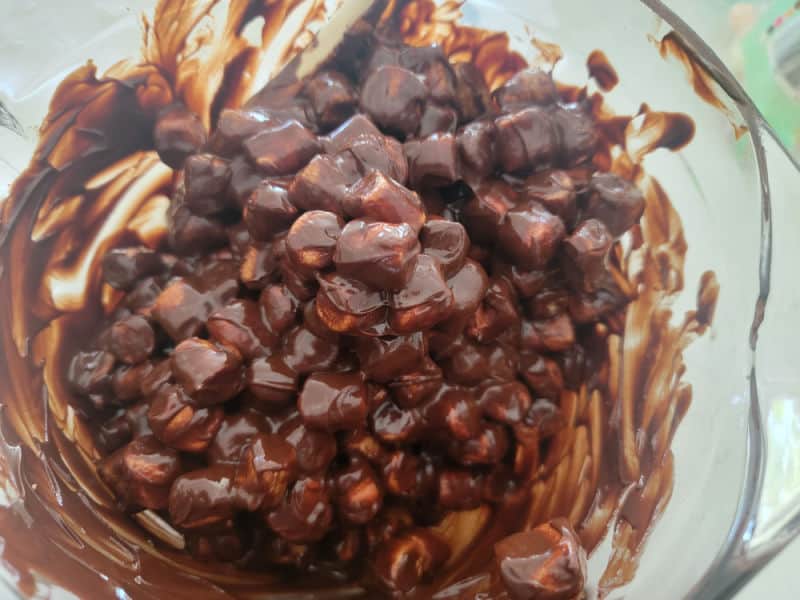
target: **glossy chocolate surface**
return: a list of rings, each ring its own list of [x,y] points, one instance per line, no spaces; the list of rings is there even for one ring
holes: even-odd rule
[[[243,597],[272,592],[328,597],[333,590],[364,597],[575,598],[586,584],[585,559],[610,528],[631,527],[633,534],[611,540],[619,560],[608,568],[632,577],[643,541],[672,489],[671,438],[692,397],[682,381],[684,346],[709,327],[719,289],[711,272],[703,276],[697,307],[680,326],[669,325],[670,300],[683,286],[684,239],[680,221],[660,186],[640,168],[643,155],[658,148],[678,149],[690,141],[694,126],[684,114],[647,112],[659,133],[641,156],[629,156],[613,132],[632,117],[612,116],[601,95],[556,84],[549,72],[528,67],[505,35],[462,26],[427,0],[393,3],[356,25],[338,52],[303,82],[286,73],[260,91],[250,86],[262,52],[238,35],[248,22],[263,16],[265,45],[291,11],[292,2],[237,2],[207,67],[216,77],[187,77],[190,62],[180,52],[193,28],[190,17],[161,2],[146,35],[146,60],[98,78],[90,64],[69,75],[56,92],[34,162],[15,184],[0,216],[2,343],[2,476],[20,496],[19,509],[0,507],[0,537],[22,593],[35,593],[34,572],[81,597]],[[606,90],[620,79],[601,54],[589,58],[590,75]],[[82,198],[71,221],[48,214],[76,192]],[[117,220],[85,237],[73,224],[91,216]],[[149,215],[165,224],[157,234],[132,227]],[[79,130],[98,132],[91,150],[77,143]],[[169,207],[151,216],[153,197],[169,198]],[[434,13],[441,18],[434,34],[421,25]],[[48,221],[49,237],[31,237]],[[640,410],[645,398],[656,399],[651,411]],[[324,16],[321,6],[303,24]]]

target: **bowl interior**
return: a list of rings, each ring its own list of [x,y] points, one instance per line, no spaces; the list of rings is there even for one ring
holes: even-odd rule
[[[511,1],[467,0],[461,9],[463,23],[509,33],[513,47],[535,64],[543,60],[540,42],[557,43],[564,55],[555,68],[556,79],[581,86],[587,81],[586,58],[594,49],[602,49],[620,76],[620,84],[607,95],[607,104],[618,114],[636,114],[643,102],[655,110],[685,113],[693,119],[697,129],[691,143],[679,152],[660,150],[648,155],[642,163],[648,174],[660,181],[680,216],[688,246],[685,265],[685,290],[674,298],[675,322],[696,305],[697,286],[703,271],[715,270],[722,291],[712,332],[693,343],[685,353],[687,371],[684,379],[694,387],[694,401],[674,440],[675,484],[671,502],[650,536],[634,582],[611,593],[610,597],[647,597],[656,600],[681,597],[700,579],[726,540],[742,488],[745,463],[750,359],[747,341],[758,288],[760,229],[758,172],[748,135],[736,138],[737,111],[719,89],[720,108],[700,98],[689,83],[682,62],[660,55],[659,42],[670,29],[640,2],[588,3],[583,0]],[[12,54],[0,52],[0,71],[10,74],[0,86],[0,98],[19,122],[24,136],[0,127],[0,183],[7,184],[26,165],[33,150],[38,125],[46,112],[48,99],[64,74],[90,56],[98,58],[102,70],[120,57],[139,56],[140,33],[135,12],[149,12],[154,2],[146,1],[131,11],[117,7],[99,9],[88,2],[57,23],[46,18],[38,26],[42,32],[61,30],[61,36],[37,35],[60,58],[46,62],[46,68],[32,68],[41,57],[25,52],[25,41],[9,29],[5,44],[19,46]],[[610,538],[590,557],[590,583],[595,587],[612,553]],[[0,27],[19,22],[23,32],[35,26],[22,10]],[[670,585],[653,587],[652,582],[662,580],[667,571]],[[25,58],[11,65],[8,56]]]

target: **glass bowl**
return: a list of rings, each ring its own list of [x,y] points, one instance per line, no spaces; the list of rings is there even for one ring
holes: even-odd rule
[[[647,537],[635,574],[617,573],[619,584],[607,598],[728,598],[795,536],[800,525],[800,385],[793,351],[799,328],[800,297],[794,271],[800,240],[793,230],[800,221],[800,204],[794,200],[799,170],[729,71],[697,32],[713,35],[707,15],[691,2],[669,3],[679,14],[657,0],[598,2],[579,0],[466,0],[461,7],[461,22],[508,33],[514,48],[533,62],[545,60],[553,42],[564,50],[555,67],[555,79],[582,86],[587,82],[585,58],[595,49],[602,49],[620,76],[620,84],[605,97],[618,114],[635,114],[643,102],[654,109],[688,114],[697,126],[692,142],[678,152],[656,151],[643,158],[646,171],[660,182],[681,217],[688,248],[685,263],[685,289],[675,297],[671,310],[679,316],[695,307],[697,283],[708,269],[715,271],[721,290],[713,328],[685,350],[685,381],[693,387],[694,400],[674,439],[674,490],[663,514]],[[159,597],[159,581],[152,568],[155,555],[145,541],[135,558],[129,545],[118,547],[93,533],[91,523],[104,520],[107,507],[90,493],[79,492],[85,475],[68,443],[73,437],[53,435],[51,424],[73,424],[74,416],[46,398],[23,413],[8,411],[10,394],[33,394],[35,382],[14,380],[11,366],[38,352],[34,339],[15,333],[11,315],[37,307],[19,306],[19,274],[38,267],[23,261],[9,262],[6,243],[0,285],[0,382],[5,432],[1,513],[24,514],[22,494],[35,479],[51,481],[50,498],[75,519],[60,520],[61,536],[37,541],[36,520],[54,518],[52,514],[30,514],[31,547],[4,544],[2,576],[10,592],[25,595],[67,594],[73,584],[68,580],[28,579],[15,569],[15,556],[69,557],[75,582],[94,581],[85,566],[102,560],[107,576],[96,579],[98,597]],[[140,13],[151,14],[154,1],[142,1],[131,7],[86,0],[71,3],[67,12],[56,0],[43,0],[0,8],[0,184],[9,186],[34,155],[38,129],[56,85],[69,72],[92,56],[103,72],[120,59],[140,56]],[[261,56],[264,67],[254,76],[253,89],[267,80],[295,50],[279,34]],[[65,462],[48,473],[28,473],[17,470],[21,457],[38,453],[46,446],[59,448]],[[588,593],[594,595],[613,553],[613,531],[590,557]],[[199,573],[186,574],[179,556],[169,555],[186,597],[211,589]],[[6,205],[2,226],[22,227]],[[1,517],[0,537],[6,537],[11,519]],[[137,535],[133,527],[119,533],[132,544]],[[441,3],[442,14],[451,14],[457,4]],[[216,583],[230,581],[231,573],[216,573]],[[210,13],[224,23],[224,11],[219,6]],[[290,16],[283,25],[287,31],[299,23]],[[258,40],[258,27],[241,33]],[[275,592],[260,597],[289,597]]]

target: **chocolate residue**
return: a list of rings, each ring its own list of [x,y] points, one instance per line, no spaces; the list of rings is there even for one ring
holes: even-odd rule
[[[218,1],[160,0],[152,25],[146,25],[142,64],[120,63],[100,78],[91,62],[68,76],[55,92],[32,164],[15,183],[0,216],[0,322],[12,325],[1,329],[0,396],[3,405],[0,471],[7,497],[0,508],[3,559],[15,572],[21,593],[34,595],[39,577],[84,598],[228,598],[297,590],[272,573],[255,574],[219,564],[198,563],[182,551],[183,537],[153,512],[143,511],[133,520],[117,510],[111,493],[97,477],[94,465],[99,456],[76,402],[64,384],[65,361],[101,316],[113,309],[116,293],[98,282],[98,262],[108,248],[132,240],[154,248],[162,241],[173,172],[157,159],[151,134],[158,111],[179,99],[211,125],[222,108],[240,106],[305,42],[271,46],[290,15],[304,6],[293,40],[306,40],[307,27],[323,18],[322,3],[230,1],[225,24],[210,31],[201,25]],[[531,491],[494,513],[487,507],[448,515],[435,529],[454,549],[442,575],[416,597],[457,598],[492,591],[490,568],[493,543],[512,532],[559,517],[566,518],[590,553],[612,528],[614,551],[599,586],[603,594],[631,580],[647,535],[669,501],[673,483],[672,438],[691,401],[691,387],[682,382],[684,349],[710,326],[720,289],[712,272],[702,277],[697,306],[678,327],[670,324],[672,298],[683,290],[683,263],[687,248],[681,221],[660,184],[641,170],[641,159],[659,148],[677,150],[690,142],[695,127],[688,116],[644,110],[636,117],[613,115],[598,95],[587,100],[585,90],[563,91],[563,100],[587,101],[598,120],[603,144],[593,163],[636,181],[646,198],[645,217],[631,240],[614,248],[612,269],[618,285],[632,300],[627,310],[611,316],[595,333],[604,342],[591,350],[610,364],[577,392],[565,392],[560,401],[568,425],[554,439]],[[384,16],[405,42],[417,45],[439,43],[452,61],[475,63],[494,90],[527,64],[511,47],[508,35],[458,25],[460,3],[422,1],[390,4]],[[263,16],[261,47],[251,47],[241,35],[248,22]],[[316,591],[315,597],[363,595],[358,585]],[[302,591],[314,594],[319,582],[306,575]],[[677,42],[662,42],[662,54],[676,55]]]
[[[695,127],[693,120],[683,113],[660,112],[647,110],[634,117],[627,125],[624,133],[626,150],[638,163],[646,155],[659,148],[664,148],[674,151],[679,150],[687,145],[694,137]]]
[[[541,62],[548,66],[552,70],[555,66],[563,57],[563,52],[560,45],[542,40],[534,36],[531,36],[531,44],[539,52],[539,58],[537,62]]]
[[[713,77],[693,54],[676,32],[673,31],[665,35],[660,41],[654,40],[658,48],[662,58],[673,58],[677,60],[683,65],[688,79],[697,95],[705,102],[723,112],[733,128],[737,140],[748,131],[747,126],[738,121],[733,110],[720,99],[725,95]]]
[[[391,3],[384,14],[392,17],[384,19],[384,23],[391,22],[404,43],[417,46],[438,44],[451,61],[470,63],[479,68],[491,90],[495,90],[528,64],[521,54],[511,49],[508,33],[495,32],[457,24],[461,16],[461,2],[457,0],[449,0],[440,4],[429,0],[406,2],[396,0]]]
[[[712,76],[705,69],[692,55],[676,32],[670,32],[663,37],[658,44],[660,55],[664,58],[673,57],[682,63],[687,70],[687,74],[694,90],[704,101],[713,106],[722,110],[727,109],[714,90],[716,86]]]
[[[306,33],[309,24],[323,22],[325,15],[325,0],[314,0],[309,3],[297,0],[271,2],[254,0],[229,0],[224,23],[212,28],[207,26],[210,14],[223,0],[179,0],[174,2],[159,2],[152,19],[144,18],[144,40],[143,59],[146,64],[157,65],[172,86],[176,95],[194,112],[200,116],[207,130],[222,108],[240,106],[269,80],[288,59],[312,41]],[[273,47],[282,25],[301,8],[305,11],[294,35],[289,37],[282,48]],[[259,17],[263,18],[260,46],[252,46],[242,34],[246,25]]]
[[[598,168],[607,169],[615,163],[617,173],[629,179],[636,180],[640,173],[640,164],[645,156],[660,148],[678,151],[690,143],[695,133],[695,122],[688,116],[682,113],[654,111],[645,102],[641,105],[636,115],[617,115],[606,106],[604,95],[595,92],[587,100],[598,127],[599,134],[604,142],[593,159]],[[577,92],[573,89],[568,88],[560,92],[579,97],[585,95],[585,89]],[[615,147],[621,147],[626,151],[612,157],[611,150]]]
[[[603,91],[608,92],[614,89],[619,82],[619,77],[614,68],[610,63],[605,53],[600,50],[593,50],[587,59],[587,67],[590,77],[592,77]]]

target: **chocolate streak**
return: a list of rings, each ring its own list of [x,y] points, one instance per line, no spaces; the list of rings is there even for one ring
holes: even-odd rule
[[[683,66],[688,80],[697,96],[705,102],[723,113],[733,128],[737,140],[748,131],[747,126],[742,123],[740,119],[736,118],[734,110],[722,100],[727,95],[721,90],[719,85],[701,62],[686,45],[678,34],[674,31],[667,34],[660,40],[654,40],[662,58],[676,60]]]
[[[587,66],[589,74],[598,84],[603,91],[608,92],[614,89],[619,82],[619,77],[614,68],[610,63],[606,55],[600,50],[593,50],[587,59]]]
[[[311,38],[303,30],[324,18],[324,4],[316,0],[299,19],[297,35],[281,49],[273,47],[279,30],[304,3],[230,1],[225,24],[208,35],[200,24],[219,0],[161,1],[146,32],[142,64],[120,63],[100,78],[91,62],[68,76],[56,90],[32,164],[14,185],[0,217],[0,348],[0,398],[3,404],[0,473],[5,493],[0,496],[0,535],[4,541],[3,560],[16,574],[16,586],[27,596],[45,584],[65,588],[80,597],[203,598],[251,597],[258,593],[297,590],[274,575],[238,571],[229,566],[196,562],[183,552],[184,538],[148,510],[131,519],[116,509],[112,495],[96,476],[94,463],[100,457],[64,380],[65,361],[97,319],[114,307],[115,291],[100,285],[98,261],[109,248],[131,240],[155,248],[164,237],[171,172],[155,155],[151,133],[157,111],[179,98],[211,126],[222,108],[240,106],[257,88],[253,83],[274,64],[261,65],[264,55],[281,64]],[[643,156],[661,147],[676,150],[690,142],[694,129],[689,117],[645,109],[636,117],[613,116],[598,94],[589,98],[585,89],[562,90],[563,97],[591,103],[605,142],[594,163],[636,181],[648,200],[641,227],[613,252],[619,286],[633,299],[627,310],[598,327],[596,356],[608,357],[609,369],[598,372],[579,392],[565,392],[560,403],[569,425],[555,439],[529,495],[493,513],[488,507],[449,515],[435,528],[453,547],[451,562],[432,585],[417,590],[417,597],[456,597],[493,589],[488,570],[494,540],[557,517],[566,517],[589,552],[612,530],[613,555],[599,585],[602,593],[631,581],[646,535],[670,499],[674,474],[670,441],[691,403],[691,387],[683,382],[683,350],[710,326],[719,289],[712,272],[702,276],[697,306],[678,327],[670,325],[670,299],[683,290],[683,262],[687,247],[680,219],[658,182],[640,169]],[[408,44],[439,43],[451,60],[473,62],[494,90],[527,64],[521,55],[511,50],[508,35],[459,25],[459,2],[391,2],[382,19]],[[246,23],[263,16],[261,47],[251,47],[241,35]],[[358,596],[359,586],[344,585],[313,597]],[[302,590],[313,593],[316,582],[306,577]]]

